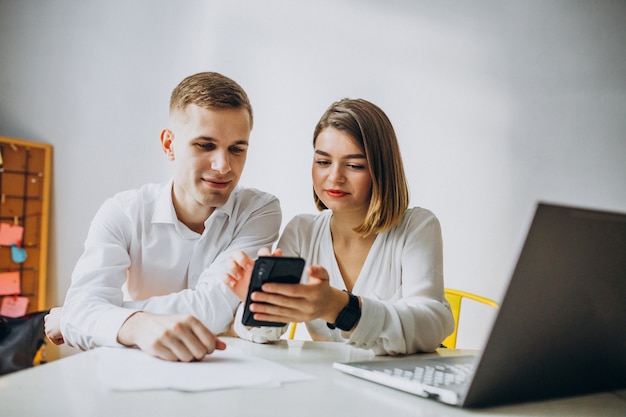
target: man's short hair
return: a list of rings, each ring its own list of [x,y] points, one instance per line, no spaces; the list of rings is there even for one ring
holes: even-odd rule
[[[241,86],[233,80],[225,76],[215,72],[202,72],[187,77],[179,83],[172,92],[170,102],[170,115],[179,111],[183,111],[190,103],[206,109],[223,109],[242,108],[248,111],[250,118],[251,127],[253,123],[253,111],[248,96]]]

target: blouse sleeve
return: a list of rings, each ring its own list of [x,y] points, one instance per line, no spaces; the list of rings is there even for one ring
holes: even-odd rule
[[[400,295],[394,300],[379,300],[362,293],[362,315],[357,327],[350,333],[343,333],[349,344],[363,348],[371,349],[377,354],[411,354],[417,352],[431,352],[440,346],[441,341],[452,332],[454,325],[452,314],[443,294],[443,248],[440,224],[436,217],[428,211],[426,216],[412,216],[407,223],[399,261],[402,265],[396,269],[401,275]],[[396,262],[396,259],[385,259],[381,262]]]

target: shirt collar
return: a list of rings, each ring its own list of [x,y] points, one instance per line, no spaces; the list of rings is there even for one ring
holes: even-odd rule
[[[236,187],[231,193],[228,199],[225,204],[219,207],[216,207],[214,213],[219,212],[224,214],[229,218],[231,217],[235,207],[236,194],[238,193],[238,187]]]
[[[173,177],[162,187],[160,192],[156,199],[152,219],[152,223],[166,223],[173,224],[178,220],[173,205],[172,195]]]
[[[173,204],[172,195],[173,179],[172,177],[162,188],[155,202],[155,207],[152,218],[152,223],[165,223],[174,224],[178,221]],[[219,212],[224,214],[229,218],[231,217],[235,207],[236,194],[238,193],[239,187],[237,187],[231,194],[225,204],[215,209],[214,214]],[[213,215],[204,221],[206,223]]]

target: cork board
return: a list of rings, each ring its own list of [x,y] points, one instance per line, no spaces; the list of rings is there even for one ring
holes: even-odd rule
[[[8,310],[7,306],[19,303],[26,313],[46,309],[46,289],[50,196],[52,145],[0,136],[0,231],[0,287],[2,291],[0,303],[3,307],[3,315]]]

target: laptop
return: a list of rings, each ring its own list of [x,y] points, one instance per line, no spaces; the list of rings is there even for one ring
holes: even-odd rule
[[[471,408],[530,401],[626,388],[626,214],[539,203],[508,287],[485,345],[479,354],[466,356],[426,355],[421,354],[359,362],[332,364],[340,371],[384,385],[455,406]]]

